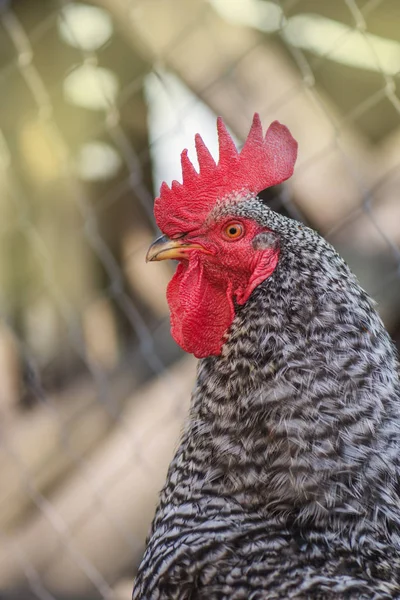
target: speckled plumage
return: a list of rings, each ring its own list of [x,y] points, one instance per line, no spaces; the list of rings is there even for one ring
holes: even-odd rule
[[[133,593],[134,600],[202,600],[321,599],[363,600],[400,598],[400,387],[397,357],[393,345],[371,301],[335,250],[318,234],[299,223],[276,214],[255,197],[218,204],[211,219],[228,213],[254,219],[272,232],[260,234],[253,244],[263,247],[279,244],[279,264],[271,276],[258,286],[243,306],[237,306],[221,355],[201,359],[190,412],[180,444],[168,474]]]

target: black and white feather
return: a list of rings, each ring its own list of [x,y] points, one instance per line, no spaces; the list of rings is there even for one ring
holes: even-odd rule
[[[218,211],[254,219],[272,231],[256,240],[256,245],[280,244],[279,264],[273,274],[256,288],[245,305],[236,307],[236,314],[220,356],[201,359],[190,413],[179,449],[173,458],[133,593],[134,600],[309,600],[376,600],[400,598],[400,384],[396,351],[371,301],[335,250],[317,233],[268,209],[256,197],[219,207]]]

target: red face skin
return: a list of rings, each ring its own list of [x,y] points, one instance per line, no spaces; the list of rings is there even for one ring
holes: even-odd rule
[[[276,248],[256,249],[252,243],[256,235],[266,230],[253,221],[230,216],[184,235],[184,243],[201,245],[203,249],[187,249],[188,259],[181,259],[167,290],[167,297],[171,312],[171,329],[174,339],[183,349],[199,358],[220,354],[229,328],[234,318],[234,299],[239,305],[245,303],[256,286],[270,276],[276,267],[280,250]],[[232,237],[233,227],[240,233]]]

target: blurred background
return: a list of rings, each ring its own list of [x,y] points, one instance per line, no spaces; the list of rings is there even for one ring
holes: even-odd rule
[[[394,340],[400,342],[400,7],[398,0],[102,0],[85,3],[63,0],[0,0],[0,595],[1,599],[77,600],[127,600],[165,472],[179,436],[195,375],[195,359],[184,355],[170,338],[165,289],[174,265],[144,263],[146,249],[157,232],[152,215],[153,200],[162,180],[180,179],[179,153],[186,146],[195,163],[193,136],[198,131],[217,157],[215,117],[222,115],[239,146],[247,134],[254,111],[260,112],[265,127],[275,118],[286,124],[300,144],[296,174],[287,184],[262,193],[272,207],[319,230],[338,248],[373,297]]]

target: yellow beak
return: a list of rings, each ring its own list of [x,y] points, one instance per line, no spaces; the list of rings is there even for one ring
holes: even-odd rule
[[[163,260],[168,259],[187,259],[191,250],[199,250],[208,253],[202,246],[198,244],[185,242],[183,238],[179,239],[173,240],[164,235],[156,239],[149,247],[146,257],[146,262]]]

